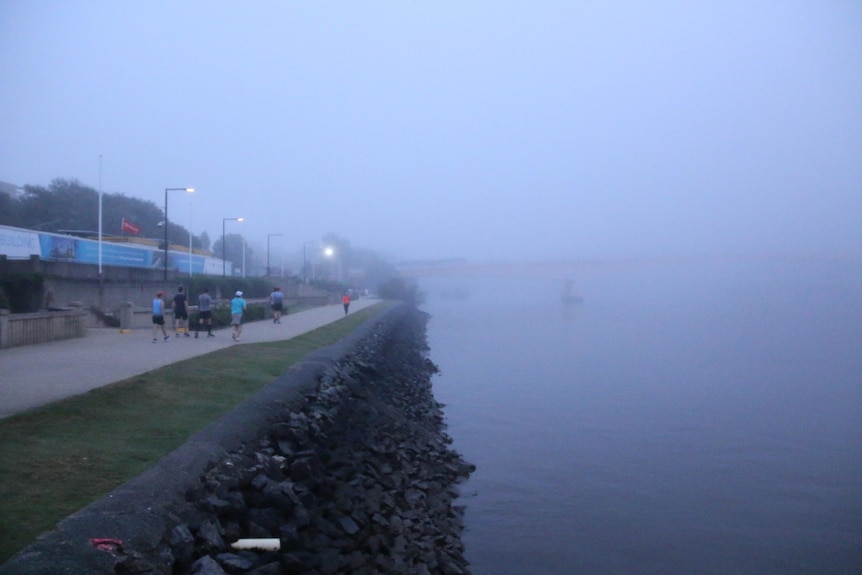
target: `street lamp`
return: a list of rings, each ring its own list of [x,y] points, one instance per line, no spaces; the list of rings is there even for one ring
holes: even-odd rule
[[[341,260],[334,248],[330,247],[326,247],[324,251],[324,255],[330,258],[334,258],[336,266],[336,274],[335,272],[336,281],[341,282],[341,269],[340,271]]]
[[[192,245],[193,235],[191,231],[192,227],[192,203],[190,197],[189,206],[189,261],[188,265],[189,269],[189,277],[191,278],[193,274],[192,266],[193,262],[193,247]]]
[[[194,188],[184,187],[182,188],[165,188],[165,197],[164,212],[165,216],[164,237],[164,281],[167,281],[168,267],[168,191],[179,191],[194,192]]]
[[[226,252],[225,248],[226,244],[225,225],[226,221],[237,221],[242,222],[244,218],[240,217],[235,218],[223,218],[223,229],[222,242],[223,242],[222,249],[223,255],[223,278],[226,274],[225,268],[226,264]]]
[[[306,246],[310,244],[313,245],[317,245],[317,241],[305,241],[303,244],[303,278],[306,284],[308,280],[307,267],[307,259]],[[312,275],[312,280],[316,279],[314,272]],[[312,270],[314,265],[312,262]]]
[[[270,266],[270,238],[274,236],[283,237],[283,234],[267,234],[267,256],[266,275],[269,276],[271,275]]]

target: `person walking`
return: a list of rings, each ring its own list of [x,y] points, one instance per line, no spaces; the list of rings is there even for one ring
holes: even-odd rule
[[[170,338],[166,332],[165,325],[164,310],[165,312],[165,304],[162,291],[158,291],[155,298],[152,301],[152,321],[153,343],[157,343],[157,333],[159,328],[160,328],[165,341],[169,340]]]
[[[175,337],[180,337],[180,330],[183,330],[186,337],[190,336],[188,328],[188,320],[187,297],[182,286],[180,286],[173,298],[173,304]]]
[[[270,301],[273,312],[273,323],[279,324],[283,310],[283,294],[280,287],[276,286],[270,296]]]
[[[232,339],[238,342],[242,331],[242,315],[247,306],[246,302],[243,298],[243,291],[236,291],[235,296],[231,301],[231,324],[233,327]]]
[[[207,337],[214,337],[212,330],[212,299],[209,294],[209,290],[206,286],[198,297],[198,308],[199,314],[198,321],[196,325],[195,338],[198,338],[201,324],[203,323],[207,328]]]
[[[351,300],[349,293],[345,292],[342,297],[342,302],[344,310],[345,315],[349,314],[348,313],[348,310]]]

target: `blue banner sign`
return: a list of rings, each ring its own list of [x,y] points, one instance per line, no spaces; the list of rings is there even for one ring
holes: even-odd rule
[[[66,261],[85,264],[99,264],[99,241],[67,235],[41,232],[0,225],[0,255],[4,255],[9,259],[28,259],[33,256],[39,256],[42,260],[57,261]],[[101,244],[102,265],[142,268],[163,269],[164,251],[154,246],[131,243],[115,243],[103,240]],[[168,251],[168,268],[179,272],[215,275],[222,273],[224,262],[220,259],[186,252]],[[227,268],[233,269],[232,263],[227,262]]]

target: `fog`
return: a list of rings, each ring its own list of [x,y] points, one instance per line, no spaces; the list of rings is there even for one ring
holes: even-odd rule
[[[424,277],[430,355],[440,370],[434,381],[434,396],[444,405],[453,447],[478,468],[461,491],[466,510],[464,542],[475,575],[692,574],[708,575],[781,573],[837,575],[860,572],[860,519],[862,515],[862,384],[862,297],[862,266],[836,260],[714,261],[710,260],[583,266],[576,277],[583,305],[561,304],[559,286],[543,277],[466,278]]]
[[[165,188],[194,186],[194,196],[170,193],[170,219],[216,240],[225,218],[243,216],[246,221],[232,230],[259,244],[280,233],[288,250],[333,231],[356,245],[406,259],[463,257],[476,260],[538,260],[572,258],[726,255],[859,255],[862,249],[862,4],[854,2],[552,2],[148,2],[9,0],[0,2],[0,181],[47,186],[53,178],[74,178],[94,188],[163,203]]]

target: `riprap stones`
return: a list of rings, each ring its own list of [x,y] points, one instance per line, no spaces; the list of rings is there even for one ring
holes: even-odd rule
[[[237,451],[207,471],[199,486],[187,494],[188,509],[178,511],[180,521],[171,534],[170,552],[174,560],[174,574],[318,575],[391,573],[460,575],[470,573],[461,539],[463,509],[456,504],[458,484],[474,470],[450,445],[440,405],[433,398],[431,379],[437,368],[426,356],[425,324],[428,316],[414,308],[397,319],[397,325],[381,325],[347,357],[329,367],[315,391],[307,395],[304,409],[291,411],[267,429],[257,444]],[[245,538],[278,538],[281,549],[268,551],[233,550],[230,543]]]

